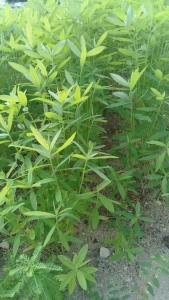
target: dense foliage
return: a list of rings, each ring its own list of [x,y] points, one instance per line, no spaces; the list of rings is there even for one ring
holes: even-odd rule
[[[140,225],[143,221],[154,221],[141,213],[141,204],[137,196],[138,188],[154,188],[154,197],[161,193],[166,200],[168,196],[169,161],[168,142],[168,83],[169,79],[168,68],[169,57],[168,50],[168,19],[169,7],[164,0],[153,1],[79,0],[63,0],[59,6],[56,0],[32,0],[27,2],[23,8],[14,10],[8,5],[0,11],[1,56],[0,67],[0,178],[0,230],[13,246],[13,255],[16,255],[20,246],[25,245],[25,252],[35,248],[39,242],[45,247],[52,241],[69,252],[70,242],[80,243],[74,234],[74,225],[86,216],[88,220],[88,229],[96,229],[101,219],[108,221],[110,215],[114,221],[109,224],[109,228],[114,227],[117,235],[113,241],[108,240],[104,241],[115,245],[114,260],[125,256],[128,261],[133,260],[135,254],[140,253],[143,249],[134,246],[134,242],[143,235]],[[112,119],[118,116],[119,123],[118,132],[106,132],[106,113],[111,112]],[[130,192],[136,195],[137,203],[133,203]],[[133,213],[126,211],[129,206]],[[81,284],[85,290],[87,285]],[[71,285],[75,285],[74,278]]]

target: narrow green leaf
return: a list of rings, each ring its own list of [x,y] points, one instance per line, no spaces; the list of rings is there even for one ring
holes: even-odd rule
[[[92,213],[92,226],[94,230],[97,228],[99,221],[99,213],[97,208],[95,208]]]
[[[31,190],[30,197],[30,202],[32,206],[33,209],[36,210],[37,210],[37,202],[36,195],[33,190],[32,192]]]
[[[45,149],[49,150],[49,146],[45,139],[43,137],[37,129],[35,129],[31,124],[30,128],[34,135],[36,139]]]
[[[129,9],[128,7],[126,18],[125,21],[126,29],[128,30],[132,22],[133,18],[133,14],[134,14],[132,5],[129,5]]]
[[[99,194],[99,198],[102,203],[107,210],[109,210],[109,211],[114,213],[114,206],[112,202],[113,201],[101,194]]]
[[[8,118],[8,132],[10,132],[12,127],[14,114],[14,108],[13,106],[10,110],[10,112]]]
[[[82,247],[77,255],[77,262],[78,266],[81,265],[81,264],[85,258],[88,250],[88,245],[87,244]]]
[[[76,133],[74,133],[62,146],[58,148],[58,150],[54,153],[57,154],[58,153],[67,147],[71,144],[75,137]]]
[[[29,74],[29,71],[24,67],[23,66],[13,62],[9,62],[9,63],[12,67],[13,68],[19,72],[23,73],[22,74],[26,73]]]
[[[74,269],[75,267],[73,263],[68,257],[63,255],[59,255],[58,258],[61,262],[61,263],[70,269]]]
[[[86,47],[84,47],[81,53],[80,61],[80,65],[81,69],[82,69],[85,63],[87,54],[87,50]]]
[[[76,286],[76,279],[75,274],[69,282],[69,294],[71,295],[73,292]]]
[[[22,233],[18,232],[15,237],[13,245],[13,256],[15,257],[18,251],[19,246],[20,244],[20,240],[21,234]]]
[[[100,46],[106,38],[108,34],[108,31],[107,31],[105,32],[104,32],[97,42],[96,45],[96,47]]]
[[[146,70],[146,66],[141,72],[139,72],[139,68],[136,69],[132,74],[130,80],[130,91],[132,91],[137,83],[141,76],[144,72]]]
[[[72,279],[72,278],[76,276],[76,272],[75,274],[74,270],[71,270],[70,272],[65,275],[63,280],[62,281],[61,285],[60,286],[60,290],[64,290],[66,286],[67,286]],[[56,277],[57,279],[57,276]]]
[[[156,286],[155,287],[159,288],[160,285],[158,279],[154,276],[152,276],[151,279],[152,283]]]
[[[111,257],[111,260],[114,261],[118,260],[124,257],[126,257],[126,251],[121,251],[123,252],[119,252]]]
[[[53,112],[45,112],[45,116],[50,119],[53,118],[53,119],[61,121],[62,119],[63,118],[59,115]]]
[[[55,136],[52,141],[50,147],[50,151],[52,151],[56,143],[61,132],[61,129],[57,131]]]
[[[154,141],[156,140],[147,142],[148,144],[155,145],[163,147],[165,147],[167,146],[163,143],[159,141]]]
[[[67,240],[65,236],[62,232],[62,230],[61,232],[58,228],[58,233],[60,240],[60,241],[64,248],[68,251],[70,250],[70,248],[68,244]]]
[[[56,218],[56,215],[51,213],[39,211],[29,211],[31,212],[27,212],[23,213],[24,215],[32,217],[38,217],[36,218],[40,217],[51,218]]]
[[[129,87],[129,82],[127,82],[124,78],[119,75],[112,73],[110,73],[111,77],[119,84],[126,87]]]
[[[23,91],[18,91],[18,97],[20,102],[23,107],[26,107],[27,105],[27,98],[25,94],[26,93],[21,92]]]
[[[136,216],[140,216],[140,212],[141,206],[139,201],[138,201],[135,207],[136,212]]]
[[[70,48],[75,55],[80,58],[81,55],[79,50],[75,44],[71,41],[68,39],[67,42]]]
[[[149,293],[154,297],[155,296],[153,288],[150,284],[147,284],[147,287],[146,287]]]
[[[104,180],[109,181],[108,177],[102,172],[98,169],[89,165],[88,165],[91,170],[91,171],[95,172],[98,176]]]
[[[56,228],[56,225],[54,225],[49,232],[44,242],[44,247],[47,245],[51,238]]]
[[[85,277],[82,271],[80,270],[78,270],[77,273],[77,277],[79,284],[83,290],[87,290],[87,285]]]
[[[7,125],[2,115],[0,113],[0,123],[5,130],[7,130]]]
[[[102,52],[106,47],[104,46],[99,46],[93,49],[88,52],[87,53],[87,57],[94,56],[95,56]]]
[[[73,154],[72,157],[73,157],[85,160],[87,159],[84,155],[78,154]]]
[[[37,64],[43,76],[47,77],[48,74],[45,66],[41,60],[37,59]]]
[[[162,95],[157,89],[153,88],[151,88],[151,89],[154,94],[158,96],[162,96]]]
[[[72,87],[74,84],[74,82],[72,77],[70,73],[66,70],[65,71],[66,78],[68,82]]]
[[[155,171],[156,172],[159,170],[163,163],[166,155],[166,151],[165,151],[160,155],[159,155],[156,162]]]
[[[163,78],[163,74],[161,70],[157,69],[155,71],[155,76],[160,80],[164,79]]]

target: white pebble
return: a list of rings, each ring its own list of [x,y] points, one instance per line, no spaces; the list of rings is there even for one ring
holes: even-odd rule
[[[102,247],[100,249],[100,258],[106,258],[110,256],[110,250],[108,248]]]
[[[0,244],[0,248],[7,250],[9,249],[9,243],[4,241],[5,242],[1,242]]]

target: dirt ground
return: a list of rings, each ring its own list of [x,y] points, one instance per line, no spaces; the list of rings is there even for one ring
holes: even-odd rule
[[[140,276],[139,266],[141,262],[145,262],[150,261],[150,257],[156,254],[159,254],[169,258],[169,250],[162,239],[169,235],[169,211],[165,202],[159,200],[151,201],[151,195],[147,195],[147,200],[144,209],[144,216],[148,216],[153,218],[155,222],[150,224],[146,223],[143,228],[145,235],[136,246],[144,248],[144,252],[136,256],[135,260],[133,262],[127,263],[125,259],[113,262],[111,258],[114,252],[113,246],[103,244],[104,238],[110,238],[114,236],[114,229],[106,230],[106,224],[102,222],[96,231],[87,232],[84,224],[81,225],[78,230],[78,235],[83,241],[89,245],[89,250],[87,258],[91,259],[90,265],[99,268],[95,275],[97,281],[96,290],[99,294],[101,300],[109,300],[114,296],[110,294],[111,290],[110,285],[126,286],[130,287],[136,284],[140,287],[147,278]],[[163,276],[159,276],[160,288],[154,288],[155,294],[154,299],[150,294],[148,299],[161,300],[169,300],[169,276]],[[80,288],[77,288],[72,296],[67,295],[67,300],[85,300],[89,299],[87,293],[82,291]],[[101,259],[99,254],[101,246],[107,247],[111,253],[110,257],[106,259]],[[133,295],[128,299],[133,300],[141,300],[142,298],[133,293]],[[71,250],[73,255],[74,252],[78,251],[79,246],[73,246]],[[94,292],[92,299],[98,299],[98,295],[94,297]],[[169,237],[168,239],[168,247],[169,245]]]

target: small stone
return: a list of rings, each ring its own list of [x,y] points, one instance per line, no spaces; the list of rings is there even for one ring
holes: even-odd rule
[[[167,236],[163,238],[163,242],[168,249],[169,247],[169,236]]]
[[[127,271],[127,266],[125,266],[124,269],[124,271]]]
[[[106,258],[110,256],[110,250],[108,248],[102,247],[100,249],[100,258]]]
[[[157,205],[161,206],[162,205],[161,201],[157,200],[156,203]]]
[[[161,229],[163,230],[161,231],[166,232],[167,229],[165,227]]]
[[[95,238],[93,241],[93,243],[98,243],[98,240]]]
[[[129,283],[133,280],[132,279],[129,275],[126,279],[126,282]]]
[[[9,243],[4,241],[5,242],[1,242],[0,244],[0,248],[7,250],[9,250],[10,246],[9,247]]]

